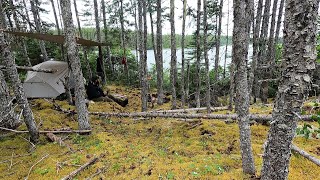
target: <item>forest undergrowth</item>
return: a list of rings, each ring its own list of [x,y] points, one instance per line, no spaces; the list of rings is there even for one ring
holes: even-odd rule
[[[98,162],[81,172],[75,179],[82,179],[89,178],[96,173],[99,174],[92,179],[143,179],[251,179],[242,173],[241,158],[239,144],[238,126],[236,122],[215,120],[198,120],[186,121],[182,119],[169,119],[155,118],[149,119],[111,118],[91,116],[92,135],[64,134],[57,134],[76,152],[70,152],[67,147],[62,147],[58,143],[50,142],[45,135],[41,135],[40,142],[35,148],[27,141],[28,134],[0,133],[0,149],[1,153],[0,162],[0,179],[52,179],[61,179],[94,157],[99,157]],[[77,129],[76,117],[65,114],[56,110],[50,102],[41,99],[31,101],[36,120],[41,130],[49,130],[65,128]],[[124,108],[113,102],[97,102],[89,105],[89,111],[102,112],[133,112],[140,111],[140,90],[116,86],[110,86],[111,91],[129,96],[129,104]],[[289,178],[293,180],[304,179],[319,179],[320,168],[300,155],[293,153],[291,158]],[[267,135],[268,127],[260,124],[251,125],[252,133],[252,144],[256,167],[259,176],[262,165],[263,144]],[[320,159],[320,141],[316,138],[306,138],[299,136],[293,140],[297,146]],[[272,110],[272,105],[253,104],[250,108],[250,113],[263,114],[270,114]],[[55,101],[62,107],[66,109],[74,109],[64,101]],[[161,106],[155,105],[154,109],[169,109],[171,104],[165,104]],[[228,111],[214,112],[220,114],[232,113]],[[26,126],[21,126],[18,130],[25,130]],[[316,126],[315,122],[310,124]]]

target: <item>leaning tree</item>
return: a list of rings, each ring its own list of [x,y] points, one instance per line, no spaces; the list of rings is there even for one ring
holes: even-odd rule
[[[319,0],[309,0],[305,1],[297,0],[287,0],[286,3],[284,27],[283,33],[284,37],[284,47],[282,67],[282,74],[279,83],[278,91],[272,115],[273,119],[271,123],[267,140],[265,144],[265,150],[263,158],[262,175],[262,179],[268,180],[271,179],[287,179],[289,171],[289,162],[290,158],[292,141],[295,135],[295,130],[297,126],[297,122],[300,117],[302,104],[308,96],[308,92],[311,84],[311,74],[315,67],[316,54],[317,16],[319,4]]]

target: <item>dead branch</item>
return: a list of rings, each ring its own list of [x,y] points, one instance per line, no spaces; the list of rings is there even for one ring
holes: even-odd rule
[[[296,145],[292,144],[291,150],[295,151],[296,152],[305,158],[316,164],[318,166],[320,166],[320,160],[315,157],[311,155],[305,151],[297,147]]]
[[[207,110],[207,107],[203,107],[199,108],[193,108],[183,109],[167,110],[151,111],[149,112],[162,113],[178,113],[176,112],[186,113],[192,111],[196,111]],[[228,110],[228,107],[226,106],[222,107],[212,107],[210,108],[212,113],[213,112],[224,110]]]
[[[62,133],[89,133],[93,130],[59,130],[61,131],[57,130],[58,131],[42,130],[44,131],[39,131],[40,134],[53,133],[53,134]],[[11,131],[9,132],[20,133],[29,133],[29,131],[23,130],[21,131],[7,128],[1,127],[0,126],[0,130]]]
[[[277,78],[275,79],[269,79],[259,80],[258,83],[260,84],[264,82],[276,82],[280,80],[281,79]]]
[[[25,179],[26,180],[28,179],[31,172],[34,166],[35,166],[49,156],[49,154],[48,154],[44,156],[38,161],[30,167],[28,174]]]
[[[87,180],[90,180],[99,175],[100,174],[105,171],[105,167],[101,167],[103,168],[98,168],[96,172],[89,177],[85,179]]]
[[[92,159],[77,169],[76,170],[72,172],[68,175],[61,179],[62,180],[68,180],[73,178],[74,177],[86,168],[91,165],[92,165],[97,162],[98,158],[99,157],[96,157]]]
[[[48,69],[36,69],[32,67],[22,66],[16,66],[17,69],[22,70],[32,71],[37,72],[52,73],[56,72],[58,70]],[[6,69],[6,67],[1,65],[0,68],[1,69]]]
[[[64,142],[61,138],[57,136],[52,133],[46,133],[46,135],[51,141],[56,142],[61,146],[65,146],[66,147],[70,150],[68,151],[75,152],[70,145]]]

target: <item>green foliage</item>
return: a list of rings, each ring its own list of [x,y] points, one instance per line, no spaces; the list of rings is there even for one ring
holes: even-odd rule
[[[309,131],[313,128],[312,127],[310,124],[304,123],[303,127],[301,128],[297,128],[296,133],[297,131],[297,135],[304,135],[305,138],[308,139],[310,135],[311,131]]]
[[[298,135],[302,135],[307,139],[311,138],[310,137],[311,134],[313,138],[314,137],[318,137],[316,136],[320,135],[320,111],[318,112],[317,113],[317,114],[312,115],[312,119],[318,123],[318,128],[313,127],[309,124],[305,123],[304,124],[300,129],[300,127],[296,129],[297,136]],[[314,103],[313,106],[315,107],[319,107],[319,105],[318,103]]]

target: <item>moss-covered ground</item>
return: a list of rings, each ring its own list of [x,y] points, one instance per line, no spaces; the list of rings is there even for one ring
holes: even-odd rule
[[[159,118],[149,119],[110,118],[91,116],[90,120],[93,131],[91,135],[66,134],[57,136],[64,138],[62,139],[77,151],[71,154],[66,147],[62,147],[58,144],[48,141],[45,136],[41,135],[40,142],[32,152],[30,152],[30,143],[26,140],[28,134],[1,133],[0,144],[1,155],[0,160],[0,179],[24,179],[28,174],[30,167],[34,165],[28,179],[60,179],[91,159],[96,156],[100,157],[98,162],[80,173],[75,179],[84,179],[89,177],[97,171],[102,170],[101,174],[94,179],[178,179],[251,179],[242,173],[238,128],[236,122],[227,124],[218,120],[204,120],[184,121],[180,119],[163,119]],[[31,101],[37,123],[40,124],[40,129],[56,129],[68,127],[77,129],[76,117],[66,115],[53,109],[52,103],[40,99]],[[121,93],[129,96],[129,105],[123,108],[115,103],[101,102],[90,104],[89,111],[114,112],[132,112],[140,110],[139,89],[127,89],[117,86],[110,86],[111,92]],[[319,179],[320,167],[294,153],[291,158],[289,179],[296,180],[300,179],[307,180]],[[268,126],[255,124],[251,126],[252,132],[252,143],[256,167],[258,176],[262,165],[262,146],[267,136]],[[297,136],[294,141],[297,146],[320,159],[320,140],[315,138],[307,139]],[[268,114],[272,111],[272,106],[252,105],[250,109],[251,113]],[[170,103],[162,106],[155,105],[154,109],[169,109]],[[65,108],[75,108],[60,100],[58,104]],[[36,164],[41,158],[48,154],[48,156],[40,162]],[[231,113],[226,110],[215,113]],[[19,130],[27,129],[22,125]]]

